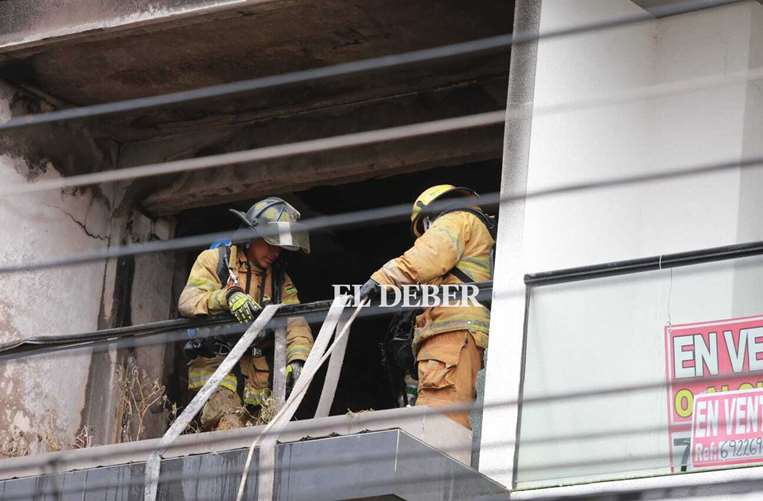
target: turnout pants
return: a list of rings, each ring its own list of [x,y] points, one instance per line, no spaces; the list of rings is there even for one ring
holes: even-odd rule
[[[435,408],[459,403],[470,404],[476,399],[475,386],[477,374],[481,367],[483,349],[478,347],[469,331],[463,330],[437,334],[423,341],[417,355],[418,367],[418,396],[415,405],[425,405]],[[471,429],[468,410],[446,414],[449,418],[466,427]]]
[[[253,415],[248,410],[258,408],[270,397],[271,393],[268,385],[270,371],[265,357],[253,357],[245,354],[239,362],[240,374],[243,378],[243,402],[238,390],[239,381],[235,373],[228,373],[218,388],[204,406],[201,415],[201,426],[204,431],[215,430],[222,430],[243,427],[250,423],[257,414]],[[203,386],[225,357],[195,357],[189,364],[188,389],[197,392]]]

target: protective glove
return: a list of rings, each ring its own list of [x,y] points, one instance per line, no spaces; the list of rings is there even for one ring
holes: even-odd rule
[[[373,279],[369,279],[361,288],[359,292],[359,298],[361,303],[367,299],[371,301],[378,299],[381,295],[381,288],[380,284]]]
[[[295,360],[287,365],[286,372],[286,391],[287,397],[289,396],[301,374],[302,369],[304,365],[304,361],[299,360]]]
[[[239,323],[247,323],[252,321],[254,317],[254,313],[262,309],[252,297],[240,290],[233,290],[227,295],[227,300],[230,312],[236,319]]]

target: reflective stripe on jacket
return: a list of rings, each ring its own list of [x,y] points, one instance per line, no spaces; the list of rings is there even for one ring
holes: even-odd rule
[[[427,231],[415,241],[414,245],[401,256],[389,261],[372,275],[373,280],[385,285],[422,284],[441,285],[462,283],[450,271],[456,266],[476,282],[492,280],[492,250],[496,242],[482,221],[474,214],[464,211],[453,211],[438,217]],[[423,340],[440,333],[467,329],[472,335],[477,346],[483,349],[487,347],[490,313],[486,306],[441,307],[429,308],[417,317],[413,345],[414,353],[418,353],[418,348]]]
[[[228,310],[224,287],[217,273],[220,258],[219,249],[209,249],[200,253],[193,265],[186,284],[180,296],[178,307],[180,314],[186,317],[220,314]],[[244,252],[239,252],[239,246],[232,246],[229,261],[237,276],[240,287],[262,305],[273,302],[273,271],[271,267],[265,270],[249,262]],[[287,321],[287,363],[297,360],[306,360],[313,343],[313,337],[309,326],[303,317],[290,317]],[[284,274],[279,301],[282,304],[299,304],[299,299],[297,290],[288,274]]]
[[[244,404],[256,406],[262,405],[272,395],[269,386],[269,368],[265,357],[253,357],[245,355],[239,363],[242,374],[245,378],[244,393]],[[188,389],[194,391],[200,390],[225,358],[223,355],[215,357],[196,357],[189,363],[188,380]],[[222,379],[221,386],[235,393],[237,392],[237,377],[230,372]]]

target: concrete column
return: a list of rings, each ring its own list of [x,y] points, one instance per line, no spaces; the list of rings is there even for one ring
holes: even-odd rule
[[[487,407],[483,412],[479,470],[511,488],[514,478],[513,466],[515,453],[513,441],[519,428],[518,407],[509,403],[518,401],[521,397],[522,362],[524,346],[524,323],[525,303],[522,267],[516,265],[522,262],[525,202],[521,198],[526,193],[529,161],[532,120],[531,110],[534,97],[537,41],[512,45],[507,106],[508,113],[528,112],[518,119],[507,118],[505,129],[501,187],[501,198],[520,198],[514,202],[501,204],[497,239],[493,305],[491,313],[490,339],[484,400]],[[542,0],[517,0],[515,8],[514,34],[538,33]]]
[[[519,207],[502,207],[498,241],[496,282],[487,373],[486,401],[489,406],[525,398],[659,382],[665,378],[665,325],[761,314],[759,261],[735,269],[730,263],[539,288],[524,302],[522,274],[717,246],[763,238],[763,227],[760,223],[762,175],[756,170],[730,169],[721,173],[569,193],[560,196],[528,199]],[[759,82],[735,83],[655,98],[651,97],[608,106],[569,108],[563,113],[534,115],[522,137],[529,145],[529,159],[510,138],[519,125],[508,125],[502,192],[531,192],[559,186],[730,161],[763,153]],[[500,406],[485,411],[480,470],[510,487],[525,488],[671,472],[665,391],[661,389],[524,405],[519,417],[514,406]],[[699,82],[706,78],[734,75],[760,66],[760,3],[750,2],[538,43],[531,102],[537,107],[629,92],[640,93],[664,84]],[[545,0],[541,6],[540,32],[639,13],[641,9],[629,0]],[[555,440],[551,437],[584,435],[596,432],[611,434],[598,440]],[[509,100],[512,107],[515,79],[511,78]],[[515,446],[519,427],[526,441]],[[626,429],[646,431],[630,435],[618,433]],[[518,66],[513,52],[512,74]]]

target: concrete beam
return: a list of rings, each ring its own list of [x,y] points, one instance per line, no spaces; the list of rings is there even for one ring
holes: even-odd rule
[[[132,0],[126,3],[115,0],[19,0],[12,2],[0,2],[0,75],[37,88],[65,102],[81,105],[146,96],[323,66],[475,39],[507,32],[510,28],[510,1],[488,0],[474,4],[450,0],[439,3],[434,16],[429,4],[394,0],[370,0],[359,3],[346,0],[325,0],[319,4],[306,0]],[[376,75],[383,79],[389,71]],[[294,19],[300,19],[296,30]]]
[[[37,127],[27,127],[3,132],[0,136],[0,153],[23,157],[30,164],[31,172],[26,174],[29,178],[42,174],[51,166],[62,175],[71,175],[77,173],[90,172],[94,169],[110,169],[116,167],[117,144],[108,137],[95,134],[81,123],[64,123],[44,124]],[[0,111],[0,121],[12,116],[46,112],[55,109],[55,105],[45,98],[23,87],[4,81],[0,81],[0,97],[7,105],[7,110]]]
[[[351,110],[370,106],[382,101],[401,102],[406,99],[433,100],[428,95],[438,95],[464,88],[481,87],[481,92],[488,93],[495,103],[505,104],[508,57],[506,53],[491,52],[484,54],[404,67],[382,72],[374,72],[320,80],[229,96],[224,98],[186,102],[179,106],[166,107],[116,114],[98,119],[97,126],[101,133],[115,138],[121,143],[138,143],[146,141],[155,141],[161,137],[195,137],[192,144],[199,145],[199,140],[206,143],[209,135],[226,128],[253,126],[269,121],[279,121],[296,117],[326,117],[331,123]],[[333,125],[313,122],[313,134]],[[207,130],[206,134],[198,134],[201,129]],[[424,104],[413,104],[418,108]]]
[[[323,66],[479,38],[507,32],[510,28],[511,2],[487,0],[478,5],[449,0],[438,5],[437,15],[432,17],[430,5],[392,0],[371,0],[359,4],[345,0],[327,0],[318,6],[308,0],[171,0],[119,2],[115,0],[62,0],[0,2],[0,75],[43,96],[57,109],[157,94]],[[425,95],[438,89],[461,86],[505,76],[506,54],[499,51],[272,89],[100,117],[71,123],[87,133],[82,136],[119,144],[120,165],[137,164],[126,157],[149,144],[164,154],[158,161],[204,155],[203,149],[224,149],[233,129],[244,127],[260,136],[268,134],[258,127],[265,122],[293,122],[265,141],[239,149],[287,142],[309,130],[311,137],[326,136],[335,122],[344,121],[344,110],[364,109],[371,102],[386,100],[402,103],[400,96]],[[113,168],[108,159],[67,156],[44,144],[33,144],[48,157],[60,156],[64,176]],[[44,137],[62,137],[60,133],[46,133],[53,128],[28,128],[37,143]],[[357,126],[346,131],[375,129],[377,124],[350,122]],[[135,191],[140,199],[158,187],[150,184]],[[497,101],[505,100],[505,82],[493,98]],[[454,114],[464,114],[475,109],[468,104]],[[298,31],[294,29],[294,18],[301,20]],[[392,126],[406,119],[401,113]]]
[[[280,159],[255,164],[227,167],[186,174],[166,188],[149,195],[143,202],[143,207],[150,215],[167,215],[191,208],[257,198],[271,194],[278,194],[290,191],[299,191],[326,184],[340,184],[405,173],[436,167],[442,167],[500,158],[502,126],[497,126],[400,141],[392,144],[373,145],[319,154]]]
[[[200,16],[226,9],[239,8],[257,3],[263,3],[263,0],[141,0],[126,2],[119,0],[19,0],[12,2],[0,2],[0,54],[81,37],[92,37],[105,34],[105,32],[129,29],[184,19],[190,16]]]
[[[263,195],[299,191],[320,185],[345,183],[442,166],[449,166],[500,158],[502,125],[480,129],[454,132],[255,163],[202,170],[162,179],[150,178],[134,184],[131,189],[146,212],[152,215],[166,215],[192,208],[256,198]],[[262,121],[243,128],[207,127],[198,133],[128,145],[123,152],[124,166],[144,164],[151,162],[241,150],[440,119],[500,109],[504,106],[503,100],[495,95],[498,89],[505,89],[505,79],[501,77],[486,82],[369,102],[361,102],[346,106],[335,106],[309,113],[299,113],[279,119]]]
[[[635,4],[647,11],[656,17],[667,17],[662,14],[657,9],[673,5],[678,6],[687,4],[686,0],[632,0],[634,4]],[[705,8],[715,8],[712,5]],[[763,0],[755,0],[762,3],[763,3]]]

